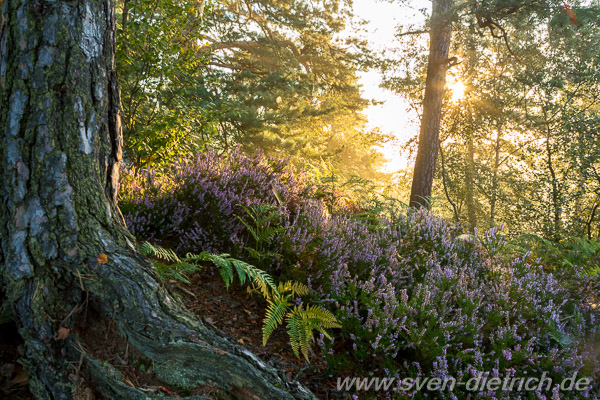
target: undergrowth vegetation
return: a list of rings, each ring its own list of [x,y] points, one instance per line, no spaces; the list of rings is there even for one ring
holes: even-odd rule
[[[306,357],[311,350],[323,359],[330,376],[425,377],[452,377],[463,381],[481,373],[499,377],[541,376],[544,372],[556,383],[576,373],[597,382],[584,392],[521,393],[522,398],[597,398],[600,394],[600,312],[599,308],[600,278],[597,273],[598,243],[583,238],[552,245],[543,241],[532,247],[521,237],[507,242],[498,227],[475,235],[464,235],[460,227],[428,213],[401,209],[399,204],[369,189],[353,196],[341,186],[333,187],[302,175],[284,161],[267,158],[261,155],[248,156],[236,151],[228,155],[205,153],[192,160],[182,160],[163,172],[149,170],[126,173],[120,204],[129,228],[142,240],[150,240],[175,248],[178,253],[197,252],[227,253],[272,275],[277,282],[303,282],[310,291],[305,301],[328,309],[341,325],[338,329],[331,320],[321,327],[330,329],[332,340],[324,340],[329,332],[319,332],[315,349],[300,349]],[[306,292],[302,289],[280,286],[268,300],[266,338],[287,317],[288,329],[293,329],[295,296]],[[456,387],[454,392],[439,392],[437,398],[467,398],[465,388]],[[480,393],[479,398],[515,398],[515,393],[498,392]],[[397,396],[418,398],[425,394],[415,391]]]
[[[158,261],[152,262],[159,276],[164,280],[174,280],[190,284],[187,276],[202,269],[202,262],[209,262],[216,266],[227,288],[231,285],[237,275],[242,286],[250,282],[249,293],[257,292],[263,296],[269,304],[263,324],[263,345],[265,345],[273,332],[285,319],[292,349],[295,355],[299,358],[301,352],[308,362],[309,356],[309,349],[313,342],[315,330],[330,339],[327,328],[339,328],[340,324],[330,312],[317,305],[308,305],[304,307],[300,298],[309,294],[310,289],[302,283],[287,281],[275,285],[272,277],[266,272],[243,261],[233,258],[228,254],[213,254],[206,252],[198,254],[187,253],[184,258],[180,258],[174,251],[148,242],[143,242],[139,249],[142,254],[172,263],[168,265]],[[296,299],[300,300],[298,304],[292,303]]]

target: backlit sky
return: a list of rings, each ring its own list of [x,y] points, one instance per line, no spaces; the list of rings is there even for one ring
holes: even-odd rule
[[[393,92],[379,88],[380,78],[378,71],[373,70],[360,75],[364,98],[385,101],[384,105],[370,106],[365,113],[368,119],[368,127],[378,127],[384,132],[394,134],[402,144],[416,135],[419,128],[418,118],[415,112],[408,110],[408,103]],[[430,1],[424,0],[404,0],[409,6],[401,5],[399,1],[393,3],[377,0],[354,0],[354,12],[356,16],[369,21],[367,38],[374,49],[383,49],[390,46],[398,23],[418,23],[424,19],[418,9],[431,7]],[[389,161],[385,169],[388,172],[394,172],[401,168],[405,168],[409,165],[405,154],[401,156],[399,147],[392,145],[387,145],[382,151]]]

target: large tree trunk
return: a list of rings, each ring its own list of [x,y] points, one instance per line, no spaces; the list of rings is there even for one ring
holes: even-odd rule
[[[452,25],[450,17],[450,12],[453,5],[453,0],[433,0],[432,9],[428,63],[425,92],[423,102],[423,110],[420,131],[418,148],[413,177],[410,199],[410,206],[418,208],[429,208],[439,144],[439,135],[442,105],[446,80],[446,74],[449,62],[448,58],[451,36]]]
[[[114,0],[3,0],[0,18],[0,125],[1,129],[0,174],[2,189],[0,209],[0,294],[4,310],[8,308],[25,343],[27,367],[32,394],[41,399],[68,399],[73,397],[74,384],[68,377],[68,362],[81,359],[98,392],[112,399],[148,398],[144,392],[123,383],[115,369],[80,352],[77,341],[81,339],[73,332],[62,341],[59,332],[73,327],[86,298],[96,305],[102,315],[115,320],[121,334],[146,357],[154,363],[154,371],[162,381],[175,386],[191,388],[207,384],[216,385],[236,398],[257,399],[306,399],[315,397],[300,385],[288,382],[242,347],[231,343],[216,330],[197,321],[156,281],[150,264],[136,252],[133,238],[126,229],[116,203],[121,145],[121,132],[118,108],[119,100],[114,71],[115,27]]]

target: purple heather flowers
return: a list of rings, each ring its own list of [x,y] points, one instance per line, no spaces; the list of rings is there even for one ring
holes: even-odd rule
[[[551,271],[527,255],[510,259],[501,252],[506,243],[499,227],[476,234],[474,240],[457,239],[463,233],[459,227],[426,212],[408,212],[390,217],[363,218],[333,207],[321,193],[322,188],[284,161],[258,154],[252,157],[237,150],[225,155],[209,152],[198,155],[195,159],[179,161],[166,171],[126,171],[120,205],[129,228],[140,240],[154,240],[173,247],[179,252],[226,252],[251,263],[255,261],[245,249],[255,245],[245,226],[236,215],[243,216],[242,206],[269,204],[280,211],[279,221],[272,222],[284,227],[264,250],[280,256],[263,259],[261,267],[285,280],[292,279],[310,284],[314,301],[331,310],[343,325],[332,342],[318,338],[317,342],[332,374],[354,368],[356,375],[414,377],[418,376],[453,377],[458,380],[488,372],[490,376],[539,375],[546,371],[555,381],[576,373],[591,378],[594,384],[588,393],[561,393],[562,398],[600,397],[600,360],[595,357],[590,342],[600,342],[600,317],[591,304],[599,302],[600,278],[587,276],[582,269],[573,268]],[[516,393],[478,393],[479,398],[519,398]],[[458,387],[454,393],[438,393],[441,398],[463,398]],[[552,398],[553,393],[533,394],[538,398]]]

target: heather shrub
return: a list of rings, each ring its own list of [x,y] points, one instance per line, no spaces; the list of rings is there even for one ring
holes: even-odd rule
[[[592,307],[600,290],[599,279],[590,277],[577,267],[557,275],[546,271],[541,264],[531,263],[526,255],[508,264],[495,255],[502,243],[494,229],[486,233],[476,242],[456,240],[457,230],[440,220],[422,213],[409,214],[395,228],[397,233],[389,236],[403,238],[397,242],[397,262],[372,267],[368,275],[353,273],[349,264],[339,265],[338,270],[328,274],[334,289],[322,293],[344,326],[336,344],[322,343],[322,351],[333,373],[357,369],[372,376],[417,377],[453,377],[463,382],[480,373],[487,373],[492,377],[541,376],[544,371],[557,383],[577,372],[581,376],[600,378],[600,361],[594,355],[594,343],[598,336],[598,313]],[[597,385],[588,393],[562,393],[560,397],[591,398],[600,393]],[[367,251],[372,244],[357,240],[353,245]],[[502,398],[502,393],[481,394],[481,398]],[[453,395],[467,396],[459,387]],[[452,398],[447,391],[438,396]],[[503,397],[516,398],[514,392]],[[390,234],[394,229],[384,223]],[[418,397],[424,394],[411,393]]]
[[[279,207],[278,200],[274,192],[282,199],[286,208],[293,210],[299,200],[310,195],[311,187],[302,183],[303,176],[285,161],[266,157],[259,153],[255,156],[247,156],[238,149],[229,154],[221,155],[214,152],[201,153],[192,159],[182,159],[164,170],[147,169],[140,171],[125,171],[121,193],[120,206],[127,224],[133,234],[146,240],[156,240],[173,246],[180,252],[195,252],[206,251],[235,253],[247,244],[248,236],[244,224],[235,216],[243,214],[243,206],[266,204]]]
[[[348,188],[338,192],[332,187],[307,179],[285,163],[258,155],[252,157],[236,152],[223,158],[213,153],[204,154],[191,161],[181,161],[166,175],[156,176],[148,170],[128,183],[122,206],[130,228],[142,239],[153,238],[175,243],[180,250],[231,252],[269,271],[281,281],[290,280],[306,283],[312,290],[308,300],[329,309],[343,326],[335,332],[333,342],[318,340],[319,352],[332,376],[451,377],[464,381],[481,372],[500,377],[541,376],[544,371],[557,382],[576,373],[593,378],[595,385],[586,393],[560,393],[561,398],[593,398],[600,395],[600,360],[594,355],[600,340],[598,300],[600,277],[573,265],[551,270],[540,260],[527,253],[515,257],[497,228],[465,238],[460,227],[428,213],[407,210],[371,190],[352,197]],[[479,398],[555,398],[560,394],[512,393],[478,393]],[[456,387],[453,393],[429,393],[429,397],[468,398],[464,388]],[[400,398],[425,396],[425,392],[397,394]]]

